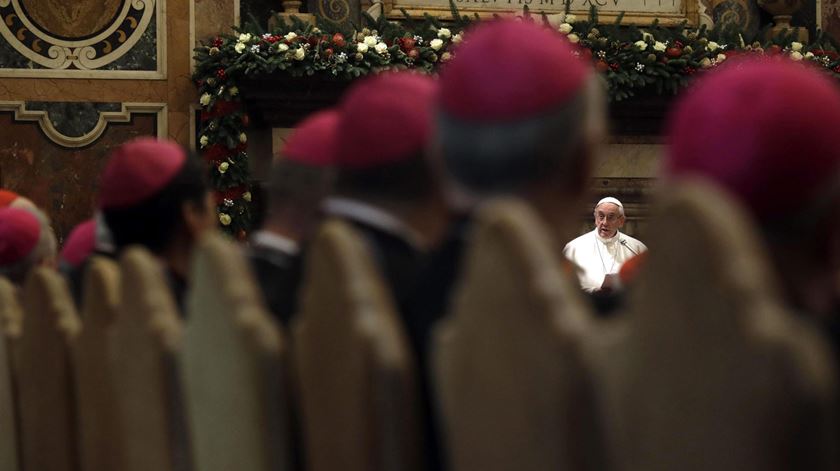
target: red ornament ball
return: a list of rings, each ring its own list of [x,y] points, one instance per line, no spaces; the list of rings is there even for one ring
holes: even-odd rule
[[[346,46],[346,41],[344,37],[341,33],[337,33],[333,35],[332,40],[333,44],[337,47],[342,48]]]
[[[605,61],[601,60],[600,60],[595,63],[595,70],[602,73],[605,72],[610,69],[608,68],[610,67]]]
[[[674,46],[666,49],[665,53],[667,57],[672,58],[679,58],[682,54],[682,48]]]
[[[329,48],[328,48],[324,50],[324,56],[328,59],[332,56],[334,52],[333,49]]]
[[[416,60],[419,56],[419,51],[416,49],[411,49],[407,54],[411,59]]]

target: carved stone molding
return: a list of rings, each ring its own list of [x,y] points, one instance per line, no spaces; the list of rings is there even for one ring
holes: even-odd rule
[[[37,106],[44,109],[28,109],[29,103],[21,101],[0,101],[0,111],[10,111],[14,113],[14,121],[19,122],[36,122],[49,140],[64,148],[78,148],[90,145],[102,136],[110,123],[127,123],[131,121],[133,114],[155,114],[157,123],[157,134],[161,137],[167,136],[168,129],[167,112],[167,103],[127,103],[115,104],[117,109],[113,111],[98,111],[98,117],[89,128],[77,133],[72,133],[77,135],[68,135],[67,130],[61,131],[50,117],[49,107]],[[92,104],[77,104],[81,106]]]

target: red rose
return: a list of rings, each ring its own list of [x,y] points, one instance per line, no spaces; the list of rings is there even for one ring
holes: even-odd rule
[[[342,48],[346,46],[346,42],[344,37],[341,33],[337,33],[333,35],[332,40],[333,44],[337,47]]]
[[[596,71],[601,72],[606,72],[609,68],[610,67],[605,61],[601,60],[600,60],[595,63],[595,67]]]
[[[416,44],[416,40],[413,38],[404,37],[406,38],[400,38],[399,40],[401,49],[405,52],[407,53],[413,49],[415,49],[414,48]]]
[[[306,40],[310,46],[315,47],[318,43],[320,40],[320,38],[316,36],[314,36],[306,38]]]
[[[411,49],[411,50],[407,52],[408,57],[414,60],[415,60],[419,57],[419,53],[417,49]]]
[[[328,60],[333,54],[333,49],[329,48],[328,48],[324,50],[324,55]]]
[[[667,57],[672,58],[677,58],[681,56],[682,54],[682,49],[678,47],[674,46],[675,47],[670,47],[666,49],[665,53]]]

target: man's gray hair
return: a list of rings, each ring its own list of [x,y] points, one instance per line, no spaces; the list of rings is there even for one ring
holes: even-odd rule
[[[468,190],[480,195],[514,191],[531,182],[536,181],[548,175],[568,173],[573,179],[580,174],[574,170],[579,166],[581,146],[585,145],[592,119],[589,115],[599,113],[596,109],[600,104],[593,103],[591,88],[600,86],[599,82],[593,81],[560,107],[544,114],[511,122],[497,122],[479,123],[461,120],[440,111],[437,118],[438,133],[443,159],[450,174]]]

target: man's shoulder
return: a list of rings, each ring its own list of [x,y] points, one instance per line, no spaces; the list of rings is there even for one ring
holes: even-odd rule
[[[273,268],[281,270],[288,269],[293,266],[299,255],[289,253],[275,248],[258,245],[252,245],[246,252],[247,257],[255,268]]]
[[[594,231],[589,231],[577,237],[571,241],[566,244],[564,251],[574,249],[578,245],[592,238]]]
[[[638,248],[642,250],[647,250],[647,246],[642,242],[640,240],[626,234],[621,233],[621,238],[625,241],[624,243],[628,244],[634,247],[634,248]]]

